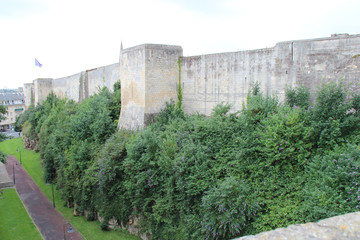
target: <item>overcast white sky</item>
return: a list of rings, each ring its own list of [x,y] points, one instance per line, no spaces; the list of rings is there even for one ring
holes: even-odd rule
[[[0,88],[16,88],[37,78],[42,77],[56,78],[71,75],[81,71],[118,62],[121,40],[125,48],[145,43],[179,45],[183,47],[184,56],[272,47],[278,42],[292,40],[327,37],[334,33],[360,34],[360,0],[303,0],[299,1],[281,0],[167,0],[0,0]],[[44,65],[41,69],[35,66],[35,57]]]

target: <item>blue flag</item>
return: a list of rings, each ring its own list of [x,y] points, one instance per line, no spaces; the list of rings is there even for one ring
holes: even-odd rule
[[[42,66],[42,65],[35,57],[35,66],[37,66],[41,68]]]

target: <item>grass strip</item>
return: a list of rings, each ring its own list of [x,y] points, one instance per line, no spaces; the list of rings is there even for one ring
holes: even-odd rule
[[[0,200],[0,239],[5,240],[40,240],[42,239],[41,235],[37,229],[33,222],[29,216],[18,195],[14,188],[2,189],[3,193]]]

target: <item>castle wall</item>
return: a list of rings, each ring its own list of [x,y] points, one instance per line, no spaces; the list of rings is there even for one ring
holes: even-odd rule
[[[342,79],[345,85],[351,91],[359,92],[360,70],[360,35],[356,35],[344,36],[340,35],[335,37],[319,39],[298,41],[293,41],[293,67],[294,73],[298,82],[310,88],[314,93],[322,81],[338,81]]]
[[[32,104],[30,103],[34,103],[34,101],[33,97],[35,96],[34,93],[34,84],[32,83],[28,83],[24,84],[24,97],[25,105],[25,109],[29,109],[27,108]]]
[[[147,44],[145,54],[146,73],[145,90],[145,116],[144,122],[146,125],[148,121],[152,121],[153,117],[165,107],[165,103],[170,101],[172,99],[176,100],[177,96],[177,87],[179,76],[178,58],[184,53],[180,46],[158,45],[152,44]]]
[[[50,78],[38,78],[40,79],[36,79],[33,81],[34,85],[34,90],[35,96],[34,98],[35,102],[34,104],[36,105],[43,102],[51,92],[52,90],[52,79]],[[28,99],[28,97],[24,98],[27,99]]]
[[[231,103],[232,107],[231,112],[240,110],[245,102],[251,82],[259,82],[263,93],[270,95],[278,95],[280,102],[284,100],[286,86],[293,87],[302,84],[314,93],[322,81],[338,80],[343,78],[344,84],[354,91],[359,91],[358,83],[360,76],[360,34],[351,36],[343,36],[319,39],[284,42],[278,43],[275,47],[265,49],[195,56],[182,58],[181,62],[184,110],[187,114],[196,112],[206,115],[210,115],[214,107],[221,102]]]
[[[210,115],[214,107],[221,102],[229,103],[233,106],[232,111],[236,111],[241,109],[243,104],[246,100],[250,85],[253,82],[258,81],[263,92],[267,94],[278,94],[283,97],[282,88],[287,84],[292,84],[292,79],[285,72],[284,68],[288,68],[287,64],[290,57],[290,51],[287,46],[282,46],[281,50],[275,48],[247,51],[215,54],[190,57],[184,57],[181,62],[184,111],[187,113],[192,113],[196,112],[206,115]]]
[[[121,79],[122,107],[118,127],[130,129],[142,128],[149,121],[165,106],[165,102],[176,98],[179,71],[178,60],[181,59],[181,81],[183,92],[183,106],[186,113],[198,113],[206,115],[210,115],[214,107],[221,102],[232,104],[231,113],[240,110],[245,102],[251,83],[259,81],[262,93],[269,95],[277,95],[283,102],[286,87],[302,85],[309,88],[314,93],[323,81],[338,81],[343,78],[344,85],[351,91],[359,92],[360,66],[360,35],[335,35],[328,38],[281,42],[270,48],[246,51],[223,53],[186,57],[182,57],[182,48],[178,46],[147,44],[121,50],[119,63],[84,71],[71,76],[57,79],[40,79],[34,80],[33,87],[25,85],[25,93],[26,105],[33,98],[36,103],[42,102],[52,90],[58,97],[67,97],[76,101],[82,101],[97,92],[99,88],[105,86],[112,90],[114,83]]]
[[[122,105],[119,122],[119,128],[136,129],[141,128],[150,121],[152,121],[154,116],[164,107],[166,102],[176,98],[178,77],[179,73],[178,60],[182,53],[182,48],[178,46],[161,45],[151,44],[146,44],[123,50],[120,55],[120,69],[121,89]]]
[[[110,90],[113,90],[113,84],[120,80],[119,77],[119,63],[115,63],[115,64],[97,68],[92,70],[87,70],[88,93],[88,97],[89,96],[93,95],[99,91],[97,90],[106,87]]]
[[[105,66],[90,70],[80,72],[73,75],[55,79],[37,79],[32,82],[34,83],[28,83],[24,84],[25,105],[26,107],[30,106],[32,99],[35,104],[40,103],[45,100],[47,95],[52,91],[53,91],[55,95],[61,98],[65,98],[71,99],[77,102],[81,101],[96,93],[100,89],[105,86],[112,91],[113,89],[113,84],[119,80],[119,64],[116,63],[111,65]]]
[[[122,104],[119,122],[119,128],[132,129],[136,129],[144,124],[145,104],[145,45],[141,45],[123,50],[120,54],[120,68],[121,90],[121,102]]]
[[[53,86],[52,91],[53,89],[54,94],[60,98],[65,98],[71,99],[75,101],[79,101],[80,99],[80,81],[82,74],[82,72],[73,75],[61,78],[55,79],[54,79],[52,84]]]

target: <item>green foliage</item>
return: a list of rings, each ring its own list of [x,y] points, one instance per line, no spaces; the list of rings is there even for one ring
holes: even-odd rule
[[[303,86],[299,87],[293,88],[286,88],[285,95],[285,100],[287,104],[291,107],[295,107],[308,108],[310,105],[310,89]]]
[[[177,99],[178,98],[176,105],[176,109],[178,110],[182,109],[182,96],[183,92],[181,82],[181,58],[179,58],[178,61],[179,78],[178,85]]]
[[[262,152],[258,155],[262,162],[258,162],[259,166],[263,165],[266,168],[274,168],[275,171],[298,172],[304,169],[303,168],[311,154],[312,144],[310,137],[311,133],[311,129],[309,126],[309,118],[307,113],[300,109],[284,107],[279,110],[278,114],[274,114],[262,120],[258,130],[259,142],[259,146]]]
[[[343,147],[337,147],[331,152],[325,155],[318,155],[311,161],[307,167],[307,172],[306,176],[308,180],[305,189],[306,197],[303,208],[305,219],[307,221],[312,221],[351,212],[358,211],[360,206],[360,196],[359,192],[360,188],[360,150],[358,146],[350,145]]]
[[[359,97],[355,95],[354,97],[354,101],[347,101],[347,94],[342,85],[342,83],[337,84],[335,83],[330,83],[326,85],[324,83],[317,93],[316,103],[312,111],[312,131],[314,140],[318,145],[319,151],[324,151],[327,149],[331,149],[332,147],[345,142],[346,138],[360,127],[360,119],[358,116],[358,107]]]
[[[239,235],[256,216],[257,211],[259,210],[259,206],[255,199],[254,191],[244,182],[242,182],[232,177],[228,177],[218,184],[218,186],[212,188],[204,194],[202,201],[203,217],[201,223],[201,227],[205,237],[208,239],[230,239]]]
[[[104,220],[100,222],[100,226],[103,231],[109,231],[108,219],[104,219]]]
[[[3,153],[5,152],[0,151],[0,162],[4,163],[5,164],[6,164],[7,154]]]
[[[109,105],[110,115],[113,121],[117,124],[119,118],[121,107],[121,90],[120,79],[118,82],[114,83],[113,90],[114,88],[114,92],[111,95],[110,93],[109,100],[110,100]]]
[[[20,121],[24,121],[23,128],[23,133],[26,138],[36,143],[36,148],[39,149],[45,172],[44,176],[45,181],[56,182],[63,196],[69,203],[76,202],[80,209],[86,209],[91,211],[95,209],[94,197],[91,192],[94,181],[90,174],[92,165],[97,154],[102,145],[116,130],[116,121],[119,115],[120,99],[120,86],[116,83],[113,94],[105,88],[95,95],[78,104],[66,99],[61,100],[51,93],[43,103],[29,109],[25,111]]]
[[[217,116],[225,116],[229,111],[231,109],[231,105],[229,104],[220,103],[219,105],[218,103],[218,105],[214,107],[212,114],[212,116],[216,117]]]
[[[1,142],[7,139],[7,136],[3,133],[0,132],[0,142]]]
[[[126,190],[124,183],[126,179],[125,170],[123,163],[127,154],[125,145],[128,143],[132,134],[130,131],[122,130],[114,134],[105,144],[101,150],[93,167],[95,170],[93,176],[96,176],[96,185],[95,187],[99,193],[97,204],[97,208],[101,215],[108,219],[114,217],[121,222],[126,223],[131,212],[130,202],[126,194]]]
[[[6,108],[2,105],[0,105],[0,120],[3,120],[7,118],[4,116],[7,112]],[[6,159],[6,155],[2,152],[0,150],[0,162],[1,162],[5,163]],[[7,136],[5,134],[1,133],[0,134],[0,142],[1,142],[7,139]]]
[[[83,237],[89,240],[96,240],[100,239],[105,240],[129,240],[133,239],[140,240],[140,238],[129,234],[117,228],[113,231],[101,231],[98,221],[88,221],[82,217],[74,216],[73,213],[73,209],[67,207],[58,189],[54,187],[54,192],[57,212],[58,210],[74,227],[78,231],[83,235]],[[35,182],[51,202],[52,198],[52,187],[44,182],[42,163],[40,158],[40,154],[35,152],[24,149],[21,138],[15,138],[0,143],[0,149],[10,155],[14,155],[19,160],[19,152],[16,152],[17,148],[22,150],[23,166]],[[2,215],[9,222],[13,220],[22,227],[26,226],[26,222],[19,221],[19,219],[25,219],[10,211],[5,211]],[[24,234],[23,233],[24,239],[28,240],[30,235]],[[4,239],[14,239],[14,232],[10,237]],[[11,206],[2,201],[0,203],[3,203],[7,206]],[[0,236],[3,236],[4,231],[1,231]],[[5,216],[5,214],[9,214],[9,217]],[[1,210],[5,207],[0,206]],[[18,206],[16,209],[21,210]],[[2,226],[7,224],[0,224]],[[16,193],[15,188],[14,191]]]
[[[166,105],[155,118],[155,127],[163,128],[164,126],[168,124],[172,121],[178,118],[184,118],[185,116],[183,110],[176,107],[176,105],[172,99],[170,102],[166,102]]]
[[[30,137],[33,133],[31,131],[31,125],[29,121],[25,121],[22,127],[23,135],[23,136],[28,137]]]
[[[15,125],[15,131],[20,132],[22,131],[22,128],[25,122],[29,120],[29,119],[32,114],[35,114],[35,108],[33,104],[31,104],[27,110],[23,112],[20,116],[16,118]]]
[[[269,115],[276,113],[277,109],[279,105],[278,99],[275,97],[269,96],[265,96],[261,93],[259,83],[254,83],[247,97],[247,103],[245,107],[242,112],[245,118],[246,118],[246,122],[249,126],[250,127],[256,127],[258,123]]]
[[[0,105],[0,120],[2,120],[6,119],[5,115],[7,112],[6,107],[4,105]]]
[[[108,227],[108,220],[113,218],[124,225],[134,217],[139,218],[142,231],[151,234],[153,239],[228,239],[307,221],[313,221],[343,213],[356,211],[359,206],[359,142],[360,124],[359,120],[360,100],[359,95],[348,96],[341,84],[322,85],[318,92],[315,104],[310,107],[308,90],[304,88],[288,89],[286,94],[287,104],[281,105],[276,97],[262,95],[258,82],[253,84],[242,112],[230,113],[231,105],[222,103],[215,107],[210,117],[184,114],[181,105],[181,85],[179,80],[178,102],[168,102],[149,127],[137,132],[121,130],[116,133],[116,128],[120,104],[120,84],[115,85],[113,94],[106,89],[78,104],[51,96],[43,103],[24,115],[23,134],[37,142],[45,170],[45,178],[55,182],[66,202],[70,204],[75,203],[78,210],[93,217],[97,211],[104,219],[100,225],[105,231]]]

